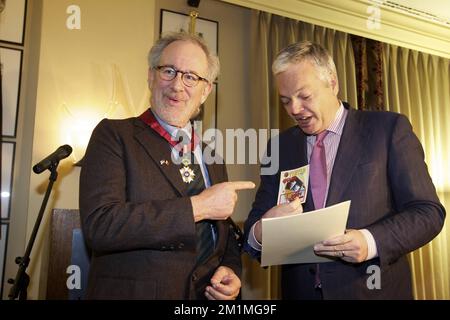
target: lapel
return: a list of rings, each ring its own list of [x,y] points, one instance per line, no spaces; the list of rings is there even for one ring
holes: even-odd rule
[[[288,159],[289,163],[287,168],[290,169],[297,168],[308,164],[307,153],[307,137],[298,126],[292,131],[293,139],[287,139],[290,141],[296,141],[289,148],[286,154],[281,155],[280,158],[282,157]],[[305,203],[303,205],[303,212],[314,211],[314,206],[311,192],[308,189],[307,196]],[[307,188],[310,189],[310,183],[308,183],[309,187]],[[282,170],[287,170],[283,168]]]
[[[344,106],[348,109],[348,113],[341,137],[334,164],[326,203],[326,207],[348,199],[342,199],[343,194],[351,180],[355,170],[363,154],[364,148],[368,134],[368,130],[364,130],[363,125],[359,120],[360,119],[357,115],[357,111],[346,105]]]
[[[281,156],[286,158],[288,161],[286,168],[290,169],[297,168],[308,164],[307,153],[307,145],[306,136],[297,125],[292,132],[293,137],[287,140],[289,143],[289,147],[286,151],[286,153]],[[284,167],[282,170],[286,170]]]
[[[134,137],[143,147],[152,160],[153,160],[163,176],[165,176],[174,188],[183,196],[187,196],[187,186],[182,180],[179,170],[179,165],[173,163],[171,159],[171,149],[169,143],[160,136],[149,127],[141,119],[136,119],[134,123],[135,127]],[[159,163],[162,160],[168,160],[168,165]]]

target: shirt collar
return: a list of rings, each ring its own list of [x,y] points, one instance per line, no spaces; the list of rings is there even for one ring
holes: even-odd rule
[[[176,138],[179,130],[182,130],[186,136],[187,135],[191,140],[192,127],[191,122],[188,122],[183,128],[179,128],[171,125],[162,120],[154,111],[153,114],[158,122],[171,136],[171,137]]]
[[[342,135],[342,133],[346,117],[346,116],[348,112],[344,107],[342,101],[340,101],[340,105],[336,113],[335,119],[333,120],[327,129],[329,131],[334,133],[338,135]]]

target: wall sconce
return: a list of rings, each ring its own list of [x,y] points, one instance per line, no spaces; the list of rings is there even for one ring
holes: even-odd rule
[[[92,133],[95,127],[103,118],[107,117],[118,103],[116,102],[111,102],[107,112],[105,113],[98,111],[99,109],[91,107],[77,108],[77,114],[71,112],[66,103],[62,105],[67,115],[64,128],[64,132],[66,132],[66,140],[68,144],[72,146],[73,150],[71,157],[75,166],[82,166],[82,160],[86,151],[87,146]]]
[[[81,119],[72,123],[70,130],[69,128],[70,136],[68,139],[70,141],[69,143],[73,149],[72,158],[75,166],[81,166],[84,155],[91,135],[94,128],[96,124],[88,119]]]
[[[65,133],[65,142],[72,146],[73,150],[71,157],[75,166],[81,166],[83,158],[93,130],[100,121],[105,118],[116,119],[121,119],[131,117],[136,115],[127,83],[125,82],[117,65],[112,64],[105,70],[110,69],[111,80],[110,85],[98,86],[107,92],[111,89],[111,93],[104,97],[95,93],[80,96],[74,95],[70,103],[62,102],[61,106],[64,111],[64,121],[61,122],[63,126],[60,131]],[[143,100],[148,101],[148,97]]]
[[[94,128],[98,122],[97,119],[93,120],[89,118],[76,118],[71,121],[66,129],[67,134],[67,138],[68,144],[72,145],[73,151],[71,156],[73,163],[77,166],[81,166],[81,162],[83,158],[91,135]]]

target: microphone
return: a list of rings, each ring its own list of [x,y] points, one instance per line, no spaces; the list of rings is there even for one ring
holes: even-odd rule
[[[52,164],[56,164],[57,163],[61,160],[67,158],[72,152],[72,148],[71,146],[66,144],[67,145],[60,146],[57,150],[35,165],[34,164],[33,169],[34,173],[39,174],[50,167]]]

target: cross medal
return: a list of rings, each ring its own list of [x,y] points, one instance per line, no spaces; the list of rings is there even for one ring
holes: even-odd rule
[[[189,166],[191,163],[191,161],[187,158],[183,158],[182,161],[183,167],[180,169],[179,170],[183,180],[183,182],[188,184],[192,182],[193,181],[195,177],[195,173],[194,172]]]

